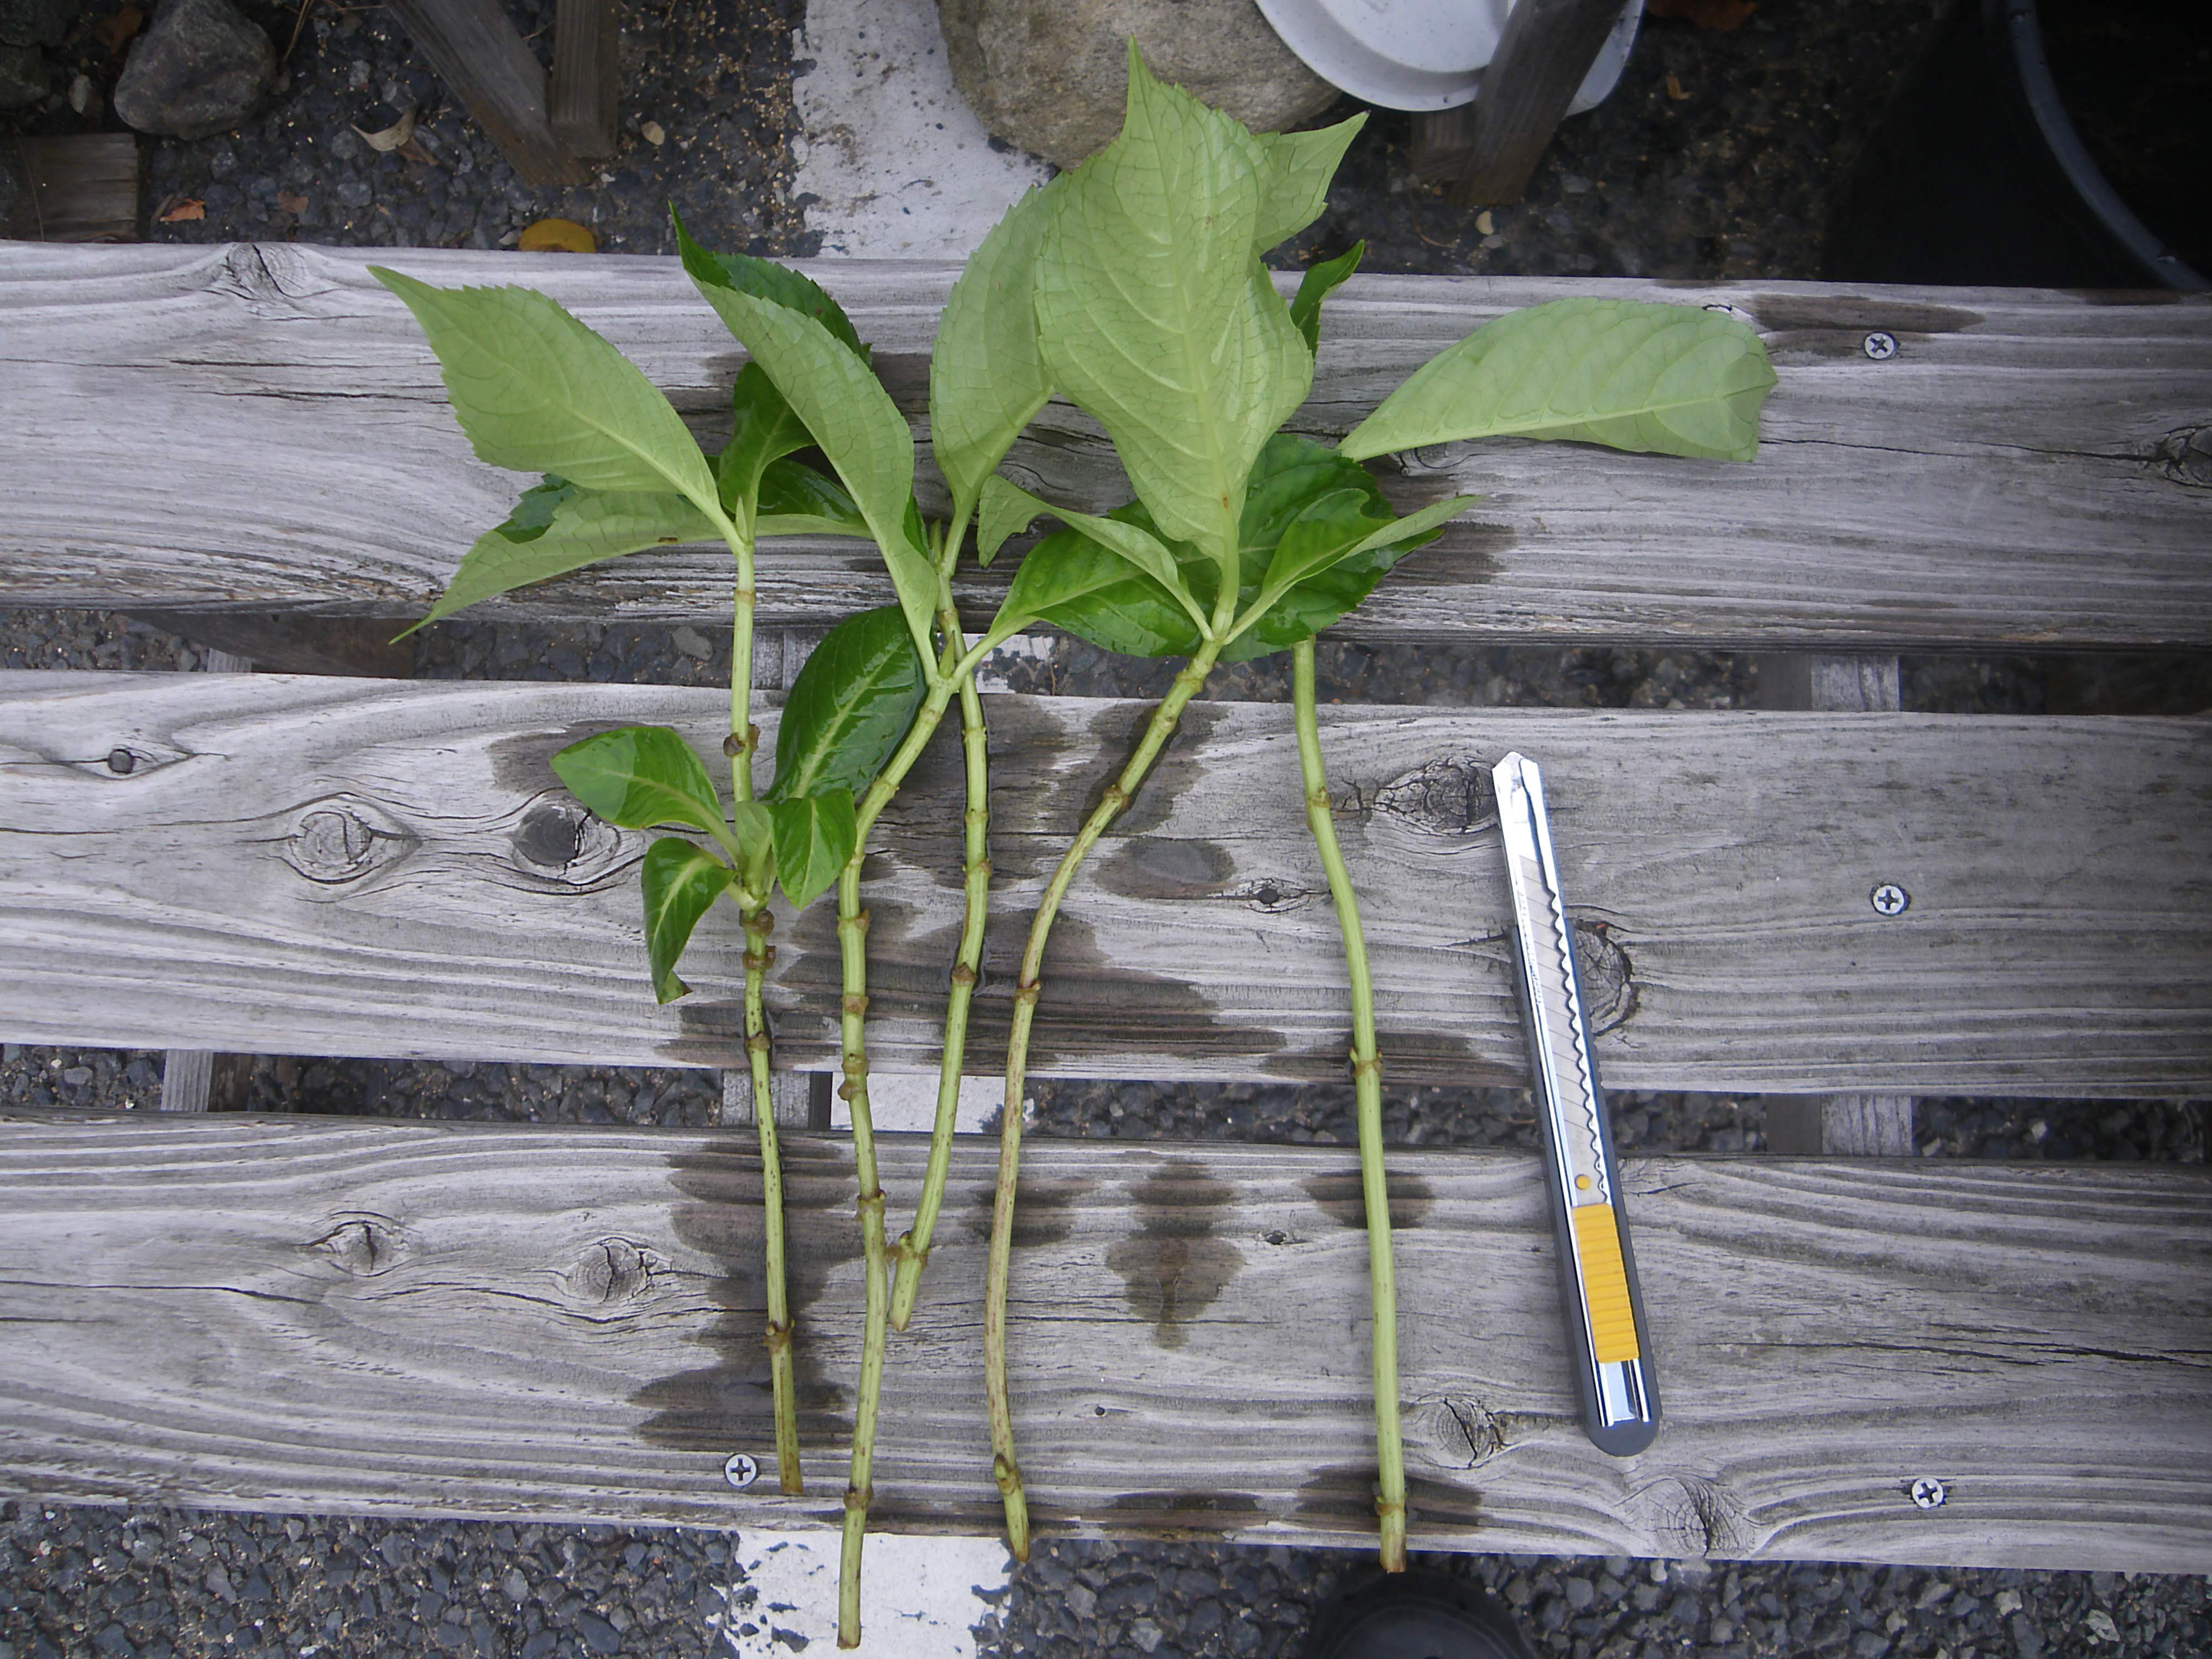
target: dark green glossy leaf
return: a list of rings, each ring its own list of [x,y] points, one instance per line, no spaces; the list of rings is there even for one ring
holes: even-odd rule
[[[838,787],[822,794],[775,800],[768,808],[772,821],[778,881],[794,908],[803,908],[833,884],[855,849],[858,838],[854,797],[847,788]]]
[[[772,464],[760,481],[756,531],[759,536],[827,534],[867,538],[872,532],[849,495],[833,479],[801,462],[787,459]]]
[[[608,822],[624,828],[646,829],[669,823],[683,823],[721,836],[728,833],[715,791],[702,761],[678,733],[664,726],[633,726],[599,734],[558,751],[550,761],[556,773],[587,809]]]
[[[657,1000],[664,1005],[685,994],[691,988],[676,974],[676,968],[697,923],[731,883],[733,874],[727,866],[690,842],[672,836],[655,841],[642,860],[641,876],[649,965]]]
[[[1039,514],[1051,515],[1121,557],[1176,599],[1203,634],[1203,614],[1194,599],[1177,556],[1157,533],[1146,514],[1140,523],[1127,515],[1099,517],[1053,506],[994,474],[986,479],[982,491],[983,522],[989,528],[1001,529],[1018,518],[1012,531],[1023,529]]]
[[[672,205],[671,214],[684,270],[696,282],[753,295],[812,318],[865,362],[871,354],[846,314],[831,296],[811,279],[787,266],[744,254],[721,254],[708,249],[691,240]]]
[[[842,788],[855,795],[864,793],[909,730],[926,691],[925,672],[899,608],[885,607],[848,617],[829,633],[810,654],[787,700],[776,737],[775,780],[763,798],[774,801],[799,799]]]
[[[1317,351],[1322,305],[1328,295],[1355,272],[1364,252],[1364,242],[1356,242],[1345,254],[1308,268],[1290,307],[1291,319],[1305,339],[1310,351]]]
[[[1031,622],[1046,622],[1104,649],[1136,656],[1189,655],[1197,649],[1200,636],[1184,606],[1156,580],[1135,569],[1124,558],[1076,530],[1067,529],[1047,537],[1024,555],[992,631],[1001,638]],[[1208,574],[1211,562],[1200,562]]]
[[[806,428],[758,363],[748,362],[739,372],[732,390],[733,436],[714,461],[720,499],[726,512],[742,515],[757,498],[765,472],[778,460],[814,443]]]

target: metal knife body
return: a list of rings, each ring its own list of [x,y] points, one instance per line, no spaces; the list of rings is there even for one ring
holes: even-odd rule
[[[1513,905],[1516,985],[1530,1046],[1563,1290],[1586,1430],[1594,1444],[1615,1455],[1630,1455],[1651,1443],[1660,1418],[1645,1319],[1621,1199],[1615,1150],[1591,1051],[1586,1012],[1548,829],[1540,774],[1535,763],[1514,752],[1492,769]]]

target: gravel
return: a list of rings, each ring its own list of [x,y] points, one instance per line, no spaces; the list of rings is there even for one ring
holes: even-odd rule
[[[287,58],[274,95],[241,131],[203,141],[147,141],[149,235],[189,242],[253,238],[380,246],[511,246],[525,225],[549,215],[580,221],[608,251],[666,252],[669,199],[706,241],[788,258],[814,251],[792,188],[791,34],[802,0],[732,0],[626,9],[622,145],[580,187],[546,190],[520,184],[382,10],[311,0],[303,11],[245,2]],[[716,1648],[748,1613],[730,1535],[708,1531],[289,1517],[20,1503],[0,1505],[0,1659],[218,1654],[684,1655]],[[1825,204],[1933,21],[1933,0],[1844,0],[1828,7],[1761,5],[1733,31],[1653,21],[1612,100],[1564,127],[1522,204],[1476,217],[1406,177],[1407,118],[1379,113],[1352,149],[1328,215],[1281,256],[1293,264],[1365,237],[1368,270],[1753,280],[1818,275]],[[2212,1653],[2212,1605],[2202,1577],[1499,1557],[1436,1557],[1426,1564],[1481,1580],[1521,1612],[1541,1654],[1596,1659],[1805,1654],[1998,1659]],[[1047,1543],[977,1632],[989,1655],[1294,1656],[1318,1600],[1369,1568],[1360,1553],[1204,1546]],[[248,1086],[256,1109],[514,1121],[708,1125],[720,1114],[716,1079],[696,1072],[262,1056]],[[1498,706],[1728,708],[1755,700],[1757,663],[1738,653],[1468,647],[1412,653],[1327,641],[1320,653],[1324,699]],[[1905,707],[1947,713],[2189,713],[2212,708],[2212,663],[2202,657],[2118,659],[2050,655],[1905,659]],[[1922,1099],[1916,1121],[1923,1156],[2203,1162],[2203,1102]],[[414,637],[416,677],[726,684],[728,642],[714,630],[603,626],[558,629],[461,619]],[[1343,1143],[1352,1139],[1349,1089],[1037,1083],[1037,1133]],[[191,643],[111,612],[0,611],[0,666],[176,670],[202,665]],[[159,1100],[161,1054],[9,1044],[0,1058],[0,1105],[148,1110]],[[1613,1097],[1617,1135],[1628,1150],[1744,1152],[1764,1146],[1765,1103],[1755,1097],[1621,1092]],[[1533,1146],[1534,1114],[1516,1090],[1391,1091],[1385,1130],[1396,1145]],[[57,93],[38,109],[0,118],[0,134],[110,129],[116,58],[100,38],[119,0],[94,0],[48,61]],[[1170,672],[1064,642],[1005,670],[1016,690],[1141,696]],[[1265,660],[1222,673],[1218,696],[1280,699],[1286,671]],[[545,56],[551,0],[511,0],[511,12]],[[361,140],[413,110],[415,146],[381,155]],[[76,113],[60,92],[80,73],[102,94]]]

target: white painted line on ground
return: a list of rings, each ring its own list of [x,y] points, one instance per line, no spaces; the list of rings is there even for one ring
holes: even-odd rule
[[[794,78],[794,100],[801,130],[794,147],[799,164],[793,194],[818,198],[803,210],[805,228],[823,234],[823,253],[865,258],[966,258],[1015,198],[1052,174],[1048,165],[1018,151],[991,149],[985,131],[953,84],[934,0],[810,0],[805,24],[794,37],[794,56],[815,67]]]
[[[972,1628],[994,1611],[981,1592],[1003,1589],[1009,1577],[1010,1561],[1001,1540],[871,1534],[866,1542],[862,1583],[862,1642],[854,1651],[864,1659],[973,1659],[977,1650]],[[745,1659],[785,1659],[805,1648],[836,1653],[839,1534],[828,1530],[794,1534],[743,1532],[734,1562],[742,1577],[724,1589],[723,1636],[732,1651]]]

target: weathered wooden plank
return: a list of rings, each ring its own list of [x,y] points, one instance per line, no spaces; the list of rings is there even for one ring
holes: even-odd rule
[[[611,156],[617,149],[620,82],[618,16],[616,0],[556,0],[553,69],[550,83],[550,122],[554,135],[571,155],[581,158]]]
[[[237,1118],[9,1125],[1,1142],[0,1486],[60,1499],[770,1526],[831,1521],[839,1512],[861,1286],[848,1146],[806,1135],[786,1139],[807,1498],[728,1491],[724,1457],[769,1446],[758,1281],[757,1168],[744,1134]],[[1563,1351],[1549,1227],[1534,1158],[1510,1153],[1392,1154],[1414,1543],[1428,1548],[2201,1571],[2212,1541],[2212,1182],[2200,1168],[1633,1159],[1626,1171],[1668,1420],[1653,1449],[1626,1462],[1598,1454],[1581,1435]],[[1032,1504],[1048,1534],[1224,1534],[1262,1541],[1364,1541],[1372,1527],[1364,1247],[1350,1149],[1038,1142],[1029,1149],[1011,1328],[1013,1398]],[[872,1514],[888,1529],[994,1528],[976,1339],[993,1152],[962,1146],[920,1315],[890,1353]],[[894,1206],[911,1200],[924,1157],[918,1138],[890,1138],[883,1164]],[[1922,1474],[1946,1481],[1948,1502],[1923,1512],[1905,1491]]]
[[[556,137],[548,115],[548,76],[499,0],[387,0],[416,46],[493,141],[518,175],[527,183],[542,185],[574,184],[585,175]]]
[[[9,141],[17,152],[25,186],[10,216],[0,222],[0,236],[56,243],[127,241],[138,237],[140,167],[137,137],[129,133],[88,133],[51,137],[21,136]]]
[[[1406,504],[1462,489],[1485,495],[1474,514],[1404,568],[1346,628],[1351,633],[1871,649],[2021,645],[2203,645],[2212,641],[2212,496],[2184,452],[2189,434],[2212,422],[2212,299],[2164,295],[2159,305],[2040,292],[1361,276],[1333,296],[1315,394],[1295,424],[1339,434],[1427,356],[1508,307],[1579,293],[1736,306],[1764,330],[1781,375],[1756,465],[1689,462],[1520,441],[1446,447],[1413,458],[1385,486]],[[633,355],[712,443],[722,434],[738,351],[670,260],[387,250],[374,253],[290,246],[6,251],[0,266],[0,473],[21,482],[0,532],[0,602],[419,615],[473,538],[508,510],[520,481],[472,459],[412,319],[365,271],[381,260],[438,282],[529,283],[545,289]],[[717,617],[727,605],[727,553],[671,548],[500,601],[505,614],[621,619]],[[901,404],[921,420],[929,343],[951,269],[852,261],[813,266],[854,313]],[[783,546],[761,567],[763,619],[771,625],[822,621],[889,599],[872,549],[816,541]],[[1122,488],[1093,423],[1055,404],[1012,453],[1010,474],[1073,505],[1109,505]],[[971,620],[991,608],[1008,559],[963,592]],[[1900,343],[1883,362],[1862,349],[1875,330]]]
[[[1494,56],[1485,71],[1475,111],[1471,154],[1448,196],[1463,205],[1504,204],[1519,202],[1530,177],[1621,13],[1616,0],[1519,0],[1508,14]]]
[[[1544,763],[1566,891],[1575,897],[1605,1075],[1615,1085],[1807,1091],[2181,1094],[2212,1083],[2212,722],[2174,720],[1577,713],[1361,708],[1324,711],[1329,770],[1373,947],[1386,1066],[1399,1080],[1519,1081],[1526,1057],[1510,991],[1504,884],[1485,774],[1510,748]],[[663,1010],[646,994],[633,866],[650,838],[585,818],[549,775],[547,757],[590,731],[636,721],[672,724],[711,752],[727,710],[712,690],[27,672],[0,678],[0,1016],[11,1039],[319,1053],[728,1066],[738,1057],[741,938],[711,921],[685,965],[696,994]],[[1338,936],[1303,821],[1285,706],[1199,703],[1149,786],[1108,836],[1068,901],[1048,958],[1032,1066],[1058,1075],[1321,1079],[1341,1076],[1348,1018]],[[969,1065],[996,1071],[1023,928],[1042,881],[1146,711],[1129,702],[992,697],[995,891]],[[872,1054],[890,1068],[931,1068],[959,909],[957,733],[946,729],[884,821],[870,866]],[[838,976],[830,906],[779,924],[770,997],[782,1063],[821,1066],[835,1054]],[[1902,915],[1878,915],[1869,896],[1883,882],[1910,895]]]

